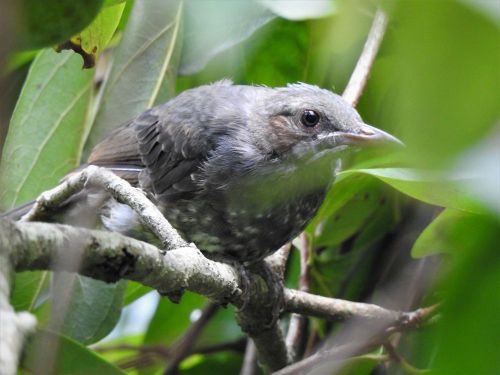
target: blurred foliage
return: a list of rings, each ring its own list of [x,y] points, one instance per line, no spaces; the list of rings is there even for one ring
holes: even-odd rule
[[[408,146],[403,153],[362,152],[346,161],[346,170],[340,174],[318,214],[306,230],[313,252],[309,259],[311,290],[322,295],[361,300],[384,293],[388,277],[404,267],[399,260],[419,265],[444,253],[439,275],[419,301],[411,284],[395,286],[414,303],[402,306],[392,297],[390,307],[406,309],[442,301],[442,318],[434,325],[403,336],[399,350],[408,363],[436,374],[491,374],[499,372],[498,324],[500,279],[500,212],[499,61],[500,16],[496,8],[476,0],[450,1],[318,1],[306,6],[302,2],[230,1],[217,0],[45,2],[21,1],[18,49],[31,48],[29,52],[12,56],[10,70],[32,61],[11,120],[0,167],[0,203],[3,210],[33,199],[84,160],[89,149],[109,130],[185,89],[228,77],[241,84],[284,85],[289,82],[304,81],[342,93],[363,46],[377,4],[391,17],[387,32],[358,108],[365,121],[399,136]],[[97,340],[114,328],[122,305],[129,305],[151,289],[135,284],[108,286],[79,277],[68,316],[50,336],[60,339],[56,373],[122,373],[111,364],[139,358],[126,351],[107,351],[98,356],[88,344]],[[116,331],[113,340],[99,345],[158,345],[166,348],[176,342],[206,303],[206,299],[188,293],[178,306],[163,298],[153,313],[147,329],[139,335]],[[15,309],[32,311],[50,327],[51,311],[56,305],[57,278],[44,271],[17,274],[12,299]],[[242,354],[227,351],[214,354],[193,354],[180,364],[181,373],[235,373],[241,365]],[[219,309],[196,344],[201,347],[230,342],[242,337],[231,309]],[[368,374],[375,370],[401,374],[404,366],[387,365],[381,356],[370,355],[352,359],[342,374]],[[97,69],[81,70],[81,57],[67,50],[58,54],[48,47],[79,36],[83,50],[96,51]],[[338,326],[312,318],[308,335],[312,344],[338,330]],[[288,265],[286,286],[298,287],[299,255],[294,251]],[[35,337],[28,347],[22,370],[28,372],[40,350]],[[156,357],[139,369],[141,374],[162,372],[166,359]],[[410,251],[420,260],[409,260]]]
[[[19,34],[17,38],[21,48],[33,49],[45,47],[62,42],[80,31],[92,21],[98,13],[104,2],[103,0],[90,0],[82,1],[66,0],[50,1],[22,0],[19,5]]]

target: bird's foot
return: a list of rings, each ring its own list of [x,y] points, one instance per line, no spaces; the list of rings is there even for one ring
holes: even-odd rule
[[[267,291],[268,295],[262,306],[268,311],[270,310],[270,317],[269,321],[265,323],[264,328],[269,329],[276,324],[282,311],[284,301],[283,284],[283,279],[263,260],[250,266],[249,270],[255,274],[260,276],[267,286]]]

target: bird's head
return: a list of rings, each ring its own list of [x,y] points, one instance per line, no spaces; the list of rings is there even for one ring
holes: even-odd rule
[[[245,196],[257,210],[263,207],[270,207],[286,199],[304,196],[317,191],[325,191],[334,179],[333,169],[341,157],[352,148],[386,144],[403,145],[398,139],[381,130],[364,123],[356,110],[338,95],[315,86],[299,83],[280,88],[266,88],[252,93],[254,99],[246,113],[252,113],[248,117],[243,131],[238,133],[237,142],[232,142],[231,162],[234,166],[239,160],[241,165],[249,168],[238,169],[247,171],[246,177],[236,181],[245,187]],[[239,201],[242,194],[235,194],[235,200]]]
[[[252,130],[262,135],[258,139],[262,142],[262,146],[275,157],[281,157],[286,158],[293,157],[302,159],[307,156],[316,157],[321,154],[347,148],[349,146],[363,146],[387,144],[395,144],[402,145],[401,141],[389,134],[381,130],[364,123],[356,110],[339,96],[329,91],[307,84],[299,83],[280,88],[271,89],[255,104],[261,109],[254,111],[259,115],[253,120],[254,125]],[[261,126],[264,122],[268,126]]]

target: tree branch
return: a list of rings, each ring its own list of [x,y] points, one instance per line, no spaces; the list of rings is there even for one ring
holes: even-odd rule
[[[178,248],[162,255],[155,246],[116,233],[78,228],[60,224],[11,222],[7,220],[0,220],[0,244],[9,244],[0,248],[0,254],[7,256],[17,271],[42,270],[77,272],[83,275],[108,282],[115,282],[121,279],[133,280],[155,289],[161,293],[165,293],[182,288],[202,295],[217,302],[232,303],[238,308],[243,307],[244,302],[241,295],[239,275],[237,269],[227,264],[209,260],[194,246]],[[286,311],[333,320],[356,318],[381,321],[400,322],[402,326],[411,326],[418,323],[423,311],[428,314],[427,310],[435,311],[436,306],[411,312],[399,312],[383,308],[376,305],[324,297],[286,288],[284,288],[284,302]],[[76,257],[81,257],[82,261],[79,267],[73,263],[55,261],[64,253],[69,253]],[[73,247],[67,244],[78,239],[79,246]],[[251,292],[258,293],[264,291],[260,286]]]
[[[378,9],[375,14],[369,34],[360,57],[357,62],[356,66],[342,95],[343,98],[354,107],[357,105],[361,95],[368,80],[372,66],[384,36],[388,22],[387,17],[382,10]]]
[[[337,346],[327,350],[320,351],[304,359],[274,373],[274,375],[290,375],[310,373],[313,368],[317,366],[328,366],[329,372],[334,373],[342,368],[342,366],[346,360],[354,356],[371,351],[380,346],[387,344],[388,337],[395,332],[417,328],[419,326],[425,323],[435,316],[438,306],[434,305],[427,308],[419,309],[414,312],[408,313],[400,313],[400,317],[397,321],[390,322],[386,325],[371,327],[376,331],[368,337],[362,338],[356,342]]]
[[[162,255],[155,246],[114,233],[80,228],[57,224],[16,222],[0,220],[0,243],[4,245],[0,250],[3,257],[10,260],[16,271],[35,270],[54,270],[74,272],[108,282],[114,282],[122,278],[136,281],[153,288],[163,294],[180,289],[187,289],[219,302],[230,302],[240,309],[244,304],[241,293],[238,270],[227,264],[216,262],[205,258],[198,249],[193,246],[177,248]],[[352,302],[313,295],[305,292],[284,289],[284,302],[286,311],[329,319],[346,319],[354,317],[380,321],[401,328],[418,325],[424,310],[427,316],[434,308],[408,313],[392,311],[370,304]],[[257,338],[253,335],[261,360],[273,369],[281,368],[287,359],[279,326],[275,325],[269,329],[260,332]],[[63,255],[83,259],[79,266],[74,262],[57,262]],[[265,300],[259,293],[264,291],[258,288],[254,292],[258,300]],[[78,242],[79,246],[67,246],[73,242]]]

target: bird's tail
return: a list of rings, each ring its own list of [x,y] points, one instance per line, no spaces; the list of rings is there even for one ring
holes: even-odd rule
[[[31,201],[23,204],[5,212],[1,213],[0,214],[0,219],[18,220],[27,213],[29,212],[35,203],[35,199]]]

